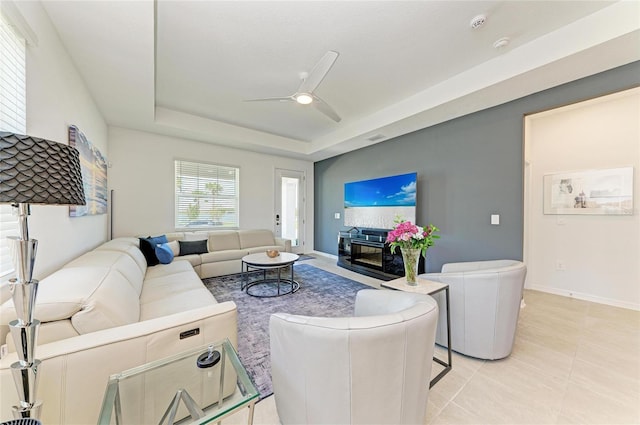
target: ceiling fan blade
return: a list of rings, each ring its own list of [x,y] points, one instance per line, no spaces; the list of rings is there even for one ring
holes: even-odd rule
[[[320,60],[311,71],[308,76],[301,84],[297,91],[299,93],[312,93],[320,84],[335,62],[339,54],[334,51],[328,51]]]
[[[295,99],[291,96],[287,96],[285,97],[272,97],[266,98],[246,99],[243,101],[247,102],[252,102],[273,101],[294,101]]]
[[[314,106],[321,112],[336,122],[340,122],[341,118],[330,105],[329,105],[320,98],[314,95],[314,99],[315,101],[311,104]]]

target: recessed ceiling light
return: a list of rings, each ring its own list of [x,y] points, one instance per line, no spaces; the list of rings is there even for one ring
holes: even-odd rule
[[[378,133],[379,134],[376,134],[367,138],[367,140],[372,141],[378,141],[383,139],[386,137],[382,134]]]
[[[510,43],[510,39],[507,37],[503,37],[494,42],[493,47],[496,49],[501,49],[505,47]]]
[[[472,29],[477,29],[484,25],[487,19],[486,15],[482,14],[476,16],[470,21],[470,25]]]
[[[300,93],[295,96],[295,100],[300,104],[305,105],[312,103],[313,99],[313,98],[310,94],[304,93]]]

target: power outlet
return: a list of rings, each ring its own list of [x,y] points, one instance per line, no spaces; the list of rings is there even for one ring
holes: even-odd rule
[[[562,261],[558,260],[556,263],[556,270],[559,271],[566,271],[566,264]]]

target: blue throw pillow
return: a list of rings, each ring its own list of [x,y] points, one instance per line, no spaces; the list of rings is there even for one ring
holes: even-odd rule
[[[159,236],[152,237],[150,236],[146,238],[155,246],[159,244],[169,243],[167,238],[166,235],[161,235]]]
[[[171,263],[174,258],[174,255],[172,250],[168,243],[163,243],[157,245],[155,249],[155,254],[161,264],[167,264]]]

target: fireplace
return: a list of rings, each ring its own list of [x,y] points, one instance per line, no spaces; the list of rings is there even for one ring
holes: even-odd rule
[[[355,240],[351,240],[351,263],[378,270],[383,270],[383,262],[384,244],[377,243],[369,243],[365,241]]]
[[[363,230],[356,232],[340,232],[338,243],[338,265],[356,272],[388,281],[399,277],[404,276],[404,267],[402,257],[399,252],[392,253],[388,244],[386,244],[386,231]],[[424,261],[422,257],[419,266],[419,273],[424,273]]]

